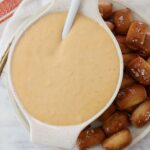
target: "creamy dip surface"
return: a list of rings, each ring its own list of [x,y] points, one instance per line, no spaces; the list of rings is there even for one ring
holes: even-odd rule
[[[101,110],[108,102],[112,96],[116,88],[119,77],[119,71],[120,69],[119,60],[116,49],[111,39],[104,29],[96,22],[86,17],[79,14],[78,15],[69,34],[66,39],[62,41],[61,36],[66,17],[66,13],[53,13],[55,14],[50,14],[42,18],[32,25],[28,29],[22,36],[18,42],[15,49],[12,61],[12,79],[15,90],[25,110],[37,119],[48,124],[55,125],[74,125],[82,123],[88,120]]]

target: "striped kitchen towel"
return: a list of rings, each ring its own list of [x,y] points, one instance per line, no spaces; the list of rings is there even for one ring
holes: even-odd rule
[[[1,23],[7,19],[7,18],[11,17],[14,12],[19,4],[20,4],[21,0],[0,0],[0,23]]]

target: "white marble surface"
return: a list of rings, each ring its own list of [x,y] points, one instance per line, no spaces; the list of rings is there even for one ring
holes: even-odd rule
[[[53,150],[48,147],[36,145],[32,144],[29,140],[29,135],[25,128],[19,123],[15,115],[15,113],[9,100],[9,99],[6,86],[4,81],[5,79],[5,77],[3,73],[2,76],[0,78],[0,150]],[[130,5],[140,12],[143,17],[148,20],[149,24],[150,22],[150,0],[123,0],[125,1]],[[150,148],[150,134],[146,137],[136,145],[133,148],[132,146],[132,150],[149,150]]]

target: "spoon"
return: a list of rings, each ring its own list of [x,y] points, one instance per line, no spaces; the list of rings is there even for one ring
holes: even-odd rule
[[[65,39],[67,36],[72,26],[74,20],[79,8],[81,1],[82,0],[72,0],[71,4],[67,17],[64,27],[62,34],[62,39]]]

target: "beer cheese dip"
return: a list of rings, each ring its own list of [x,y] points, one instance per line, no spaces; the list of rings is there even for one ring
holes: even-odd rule
[[[119,77],[120,65],[117,51],[111,38],[105,30],[95,21],[80,14],[78,14],[70,32],[66,39],[62,40],[62,33],[66,17],[66,13],[52,13],[43,17],[29,27],[23,35],[22,35],[15,48],[12,61],[12,81],[17,95],[21,103],[26,111],[35,118],[45,123],[53,125],[74,125],[82,123],[86,121],[98,113],[110,100],[116,88]]]

